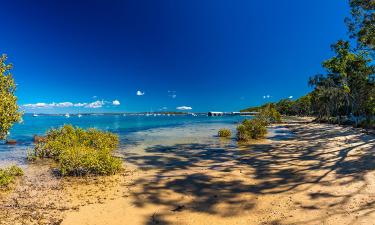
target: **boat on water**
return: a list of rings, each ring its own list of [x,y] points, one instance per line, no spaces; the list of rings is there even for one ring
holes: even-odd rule
[[[78,118],[82,117],[82,115],[80,114],[78,114]]]
[[[39,115],[35,113],[34,112],[33,117],[38,117]]]
[[[67,118],[71,117],[70,116],[69,113],[66,113],[65,116]]]

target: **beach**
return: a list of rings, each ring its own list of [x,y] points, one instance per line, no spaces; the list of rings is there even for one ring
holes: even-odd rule
[[[66,178],[59,178],[53,175],[50,163],[36,163],[28,166],[25,177],[18,182],[14,190],[1,195],[0,224],[204,224],[372,224],[375,219],[374,205],[375,201],[375,147],[374,136],[365,134],[353,128],[327,124],[312,123],[304,120],[292,120],[273,126],[267,139],[247,144],[238,144],[234,139],[225,140],[215,137],[216,125],[204,126],[199,133],[199,128],[183,127],[157,129],[147,133],[149,139],[133,145],[126,151],[118,151],[117,155],[124,160],[124,171],[117,175],[108,177]],[[184,130],[188,131],[186,137],[182,136]],[[198,136],[204,132],[203,138]],[[141,132],[137,135],[147,135]]]

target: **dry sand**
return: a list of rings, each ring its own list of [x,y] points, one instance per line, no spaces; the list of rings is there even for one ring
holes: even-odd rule
[[[143,151],[129,151],[122,154],[126,167],[123,173],[110,177],[58,179],[51,174],[50,166],[37,164],[29,167],[26,175],[11,192],[2,194],[0,209],[0,224],[62,224],[66,225],[87,224],[135,225],[162,224],[342,224],[375,224],[375,141],[374,136],[367,135],[348,127],[300,122],[295,121],[278,126],[275,133],[265,141],[238,146],[234,141],[218,141],[214,143],[179,143],[164,145],[142,145]],[[286,128],[291,131],[293,135],[285,135]]]

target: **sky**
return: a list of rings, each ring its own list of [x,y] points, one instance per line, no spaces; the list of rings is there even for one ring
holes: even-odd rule
[[[18,86],[17,93],[19,103],[26,112],[47,113],[171,111],[237,111],[244,108],[290,97],[295,99],[311,91],[306,82],[310,76],[323,72],[320,62],[332,56],[330,45],[339,39],[348,38],[344,18],[349,15],[348,1],[342,0],[271,0],[263,1],[241,0],[158,0],[132,0],[59,0],[13,1],[0,0],[0,19],[1,23],[0,52],[8,54],[8,61],[14,64],[12,72]]]

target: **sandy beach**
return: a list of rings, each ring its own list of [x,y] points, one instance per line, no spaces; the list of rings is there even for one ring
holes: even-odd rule
[[[375,138],[352,128],[333,125],[312,123],[305,120],[295,120],[274,126],[273,131],[266,140],[238,146],[235,140],[221,140],[211,135],[215,130],[207,133],[207,139],[190,137],[183,139],[165,137],[165,142],[144,142],[117,154],[124,159],[124,172],[111,177],[59,178],[53,175],[50,164],[38,162],[27,167],[26,176],[16,184],[14,190],[1,194],[0,215],[0,224],[62,224],[66,225],[83,224],[119,224],[145,225],[152,224],[326,224],[375,224]],[[168,135],[161,132],[154,132],[158,136]]]

